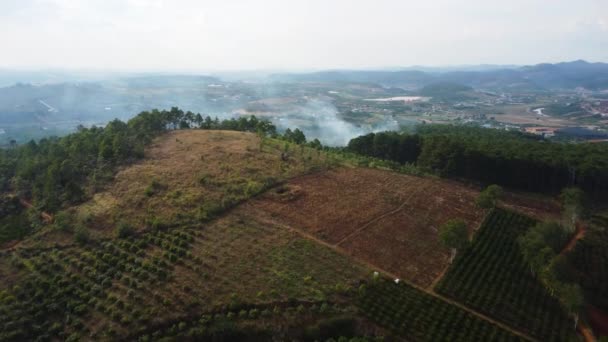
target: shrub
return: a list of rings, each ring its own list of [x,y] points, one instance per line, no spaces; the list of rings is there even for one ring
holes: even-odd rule
[[[159,231],[164,230],[167,226],[167,224],[160,219],[156,217],[152,217],[152,218],[148,220],[148,223],[151,228],[155,231]]]
[[[77,244],[83,245],[89,242],[90,238],[90,236],[88,231],[85,226],[79,225],[76,229],[75,231],[74,238]]]
[[[160,182],[156,180],[152,180],[150,184],[148,185],[144,191],[144,194],[148,197],[150,197],[154,195],[163,189],[164,187]]]
[[[132,226],[125,222],[120,222],[122,223],[119,223],[116,229],[116,236],[119,238],[125,238],[132,235],[134,232],[134,230]]]
[[[258,317],[259,313],[257,309],[251,309],[249,312],[249,318],[254,319]]]
[[[66,232],[71,231],[71,217],[65,212],[61,212],[56,215],[55,216],[54,221],[54,225],[57,230]]]
[[[476,204],[481,208],[489,209],[495,207],[498,201],[502,197],[503,191],[501,187],[497,185],[489,185],[485,190],[481,192],[476,200]]]

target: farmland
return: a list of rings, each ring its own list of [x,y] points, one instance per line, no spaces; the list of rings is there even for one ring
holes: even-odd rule
[[[429,286],[447,266],[450,252],[437,240],[437,228],[446,221],[456,217],[466,220],[471,231],[479,225],[484,212],[474,206],[476,191],[459,184],[435,179],[409,176],[379,170],[356,168],[340,168],[334,170],[298,177],[247,205],[252,216],[262,216],[303,230],[332,245],[337,246],[353,256],[421,286]]]
[[[518,250],[516,238],[529,227],[534,224],[533,220],[527,217],[503,210],[497,209],[488,216],[470,247],[457,257],[455,261],[436,288],[438,292],[499,320],[516,327],[542,340],[568,340],[573,334],[573,326],[555,298],[551,297],[540,283],[531,273]]]
[[[73,224],[86,227],[91,236],[79,240],[74,230],[58,228],[60,224],[47,225],[14,247],[0,252],[0,340],[95,340],[226,339],[246,336],[260,340],[279,336],[301,340],[323,340],[340,336],[416,340],[482,340],[559,339],[571,336],[571,323],[529,274],[513,247],[514,239],[532,220],[497,210],[489,216],[475,205],[478,188],[430,176],[414,176],[378,169],[354,167],[348,156],[249,133],[227,131],[180,130],[161,134],[145,151],[145,159],[121,168],[111,182],[90,200],[65,211]],[[448,220],[456,218],[464,220],[475,243],[449,268],[449,250],[439,241],[437,231]],[[552,204],[542,205],[524,195],[508,194],[501,204],[541,217],[554,216]],[[435,294],[431,288],[448,269]],[[386,277],[402,279],[398,285]]]
[[[361,292],[359,304],[364,314],[380,324],[398,332],[410,340],[421,341],[518,341],[524,339],[510,333],[455,306],[423,293],[408,285],[396,284],[384,279],[377,279]]]
[[[186,228],[148,233],[127,239],[103,242],[83,248],[75,246],[42,250],[23,249],[3,255],[12,261],[9,267],[22,271],[20,285],[1,289],[0,312],[3,323],[3,338],[11,340],[33,339],[37,337],[110,339],[157,324],[193,313],[201,314],[221,310],[229,311],[246,304],[284,302],[297,300],[320,303],[334,299],[336,294],[347,290],[370,273],[341,255],[302,239],[287,231],[240,222],[237,217],[226,220],[220,220],[212,226]]]

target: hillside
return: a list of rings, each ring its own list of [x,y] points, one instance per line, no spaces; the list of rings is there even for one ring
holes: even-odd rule
[[[506,339],[533,339],[534,332],[523,332],[489,310],[478,311],[435,293],[432,288],[449,265],[449,250],[438,241],[438,228],[448,219],[460,218],[467,221],[470,235],[474,235],[486,213],[474,205],[479,190],[455,182],[428,177],[411,176],[383,170],[354,167],[350,160],[338,155],[242,132],[207,130],[179,130],[161,134],[144,150],[144,159],[120,169],[112,181],[87,202],[64,210],[72,225],[85,227],[89,234],[87,241],[73,240],[78,231],[47,226],[11,249],[3,250],[0,261],[0,314],[2,325],[0,340],[48,339],[91,340],[156,340],[162,337],[226,340],[247,336],[249,340],[267,340],[270,336],[306,340],[324,339],[339,336],[417,340],[483,340],[499,335]],[[378,315],[377,302],[400,302],[414,310],[407,314],[413,320],[400,328],[399,316]],[[506,204],[531,213],[540,210],[513,193]],[[437,330],[424,323],[428,320],[450,322],[451,330]],[[393,290],[382,282],[399,277],[402,282]],[[455,325],[458,320],[476,328],[467,330]]]

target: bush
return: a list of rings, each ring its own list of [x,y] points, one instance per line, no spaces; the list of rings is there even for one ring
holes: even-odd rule
[[[164,188],[165,188],[161,183],[156,180],[152,180],[150,184],[148,185],[144,191],[144,194],[148,197],[150,197],[154,195],[160,191]]]
[[[57,230],[67,232],[71,231],[71,217],[65,212],[61,212],[57,214],[56,213],[54,220],[54,225]]]
[[[160,219],[156,217],[153,217],[147,221],[151,229],[155,231],[157,231],[164,230],[167,226],[167,224]]]
[[[134,231],[133,227],[128,224],[129,223],[122,222],[120,223],[119,223],[116,229],[116,236],[119,238],[125,238],[132,235]]]
[[[83,245],[89,242],[90,238],[90,237],[89,233],[86,227],[82,226],[78,226],[75,230],[74,238],[77,244]]]
[[[497,185],[489,185],[485,190],[481,192],[476,200],[476,204],[481,208],[487,209],[494,208],[501,197],[503,193],[503,189]]]
[[[304,334],[304,339],[312,341],[317,340],[326,340],[334,336],[345,336],[352,337],[355,333],[356,322],[354,318],[350,317],[336,317],[321,321],[315,325],[306,328]]]

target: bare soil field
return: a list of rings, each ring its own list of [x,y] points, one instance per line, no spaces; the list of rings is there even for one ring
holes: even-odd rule
[[[485,213],[474,205],[478,192],[458,183],[426,177],[414,177],[380,170],[357,168],[342,168],[334,170],[298,177],[248,203],[246,210],[253,216],[263,216],[303,230],[328,243],[344,250],[350,255],[421,286],[429,286],[448,266],[449,250],[441,245],[437,236],[438,228],[449,219],[459,218],[465,220],[471,230],[477,228]]]
[[[514,105],[512,106],[506,106],[503,108],[504,114],[489,115],[495,118],[496,121],[505,123],[533,125],[555,127],[562,127],[568,125],[570,121],[545,115],[540,115],[532,111],[528,105]]]

